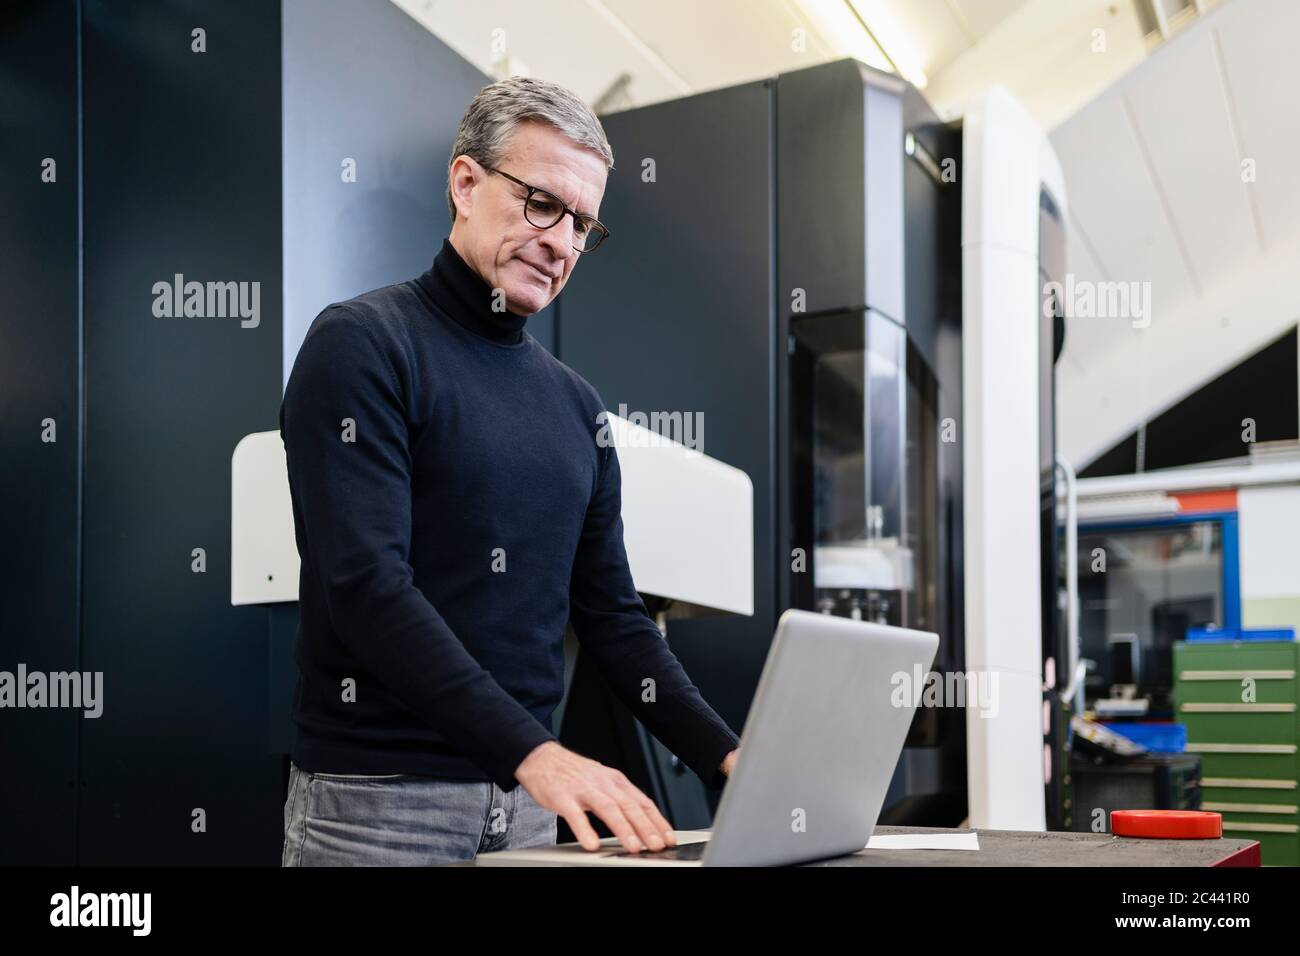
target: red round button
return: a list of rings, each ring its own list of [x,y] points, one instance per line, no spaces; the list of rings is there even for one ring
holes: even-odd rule
[[[1215,839],[1222,837],[1222,818],[1220,813],[1203,811],[1159,810],[1120,810],[1111,812],[1111,831],[1115,836],[1169,839]]]

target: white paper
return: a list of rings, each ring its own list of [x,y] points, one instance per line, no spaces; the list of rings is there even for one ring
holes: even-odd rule
[[[957,833],[901,834],[890,834],[872,835],[865,849],[880,850],[915,849],[959,850],[979,851],[978,834],[974,831]]]

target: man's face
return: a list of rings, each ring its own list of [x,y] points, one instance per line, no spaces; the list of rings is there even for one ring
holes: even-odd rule
[[[523,213],[526,189],[464,157],[457,158],[451,170],[452,195],[459,212],[450,237],[454,247],[491,288],[503,290],[507,310],[518,315],[531,315],[545,308],[563,288],[580,255],[573,247],[574,217],[567,215],[547,230],[530,224]],[[571,210],[597,218],[608,174],[604,161],[597,153],[577,145],[549,125],[527,121],[518,128],[498,168],[516,178],[558,196]]]

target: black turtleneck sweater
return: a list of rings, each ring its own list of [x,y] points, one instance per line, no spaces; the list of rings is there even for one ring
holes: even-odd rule
[[[430,270],[417,278],[329,306],[315,319],[296,358],[280,414],[301,564],[293,761],[304,770],[327,773],[409,773],[443,778],[491,780],[507,790],[516,785],[514,770],[533,748],[553,738],[551,720],[563,692],[563,638],[568,621],[614,691],[654,733],[708,783],[719,784],[718,766],[738,740],[693,687],[637,596],[623,547],[619,463],[614,449],[596,444],[602,402],[593,388],[523,331],[525,318],[493,310],[486,284],[445,241]],[[646,678],[655,681],[655,702],[641,701]]]

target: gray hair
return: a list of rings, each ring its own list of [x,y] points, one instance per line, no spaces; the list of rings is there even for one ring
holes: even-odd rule
[[[571,91],[551,82],[525,77],[512,77],[485,86],[473,99],[462,118],[448,162],[447,198],[451,222],[455,223],[456,213],[451,190],[451,166],[459,155],[467,155],[483,166],[498,166],[519,126],[524,121],[537,121],[551,126],[576,144],[601,155],[608,169],[613,168],[613,153],[600,122],[587,105]]]

